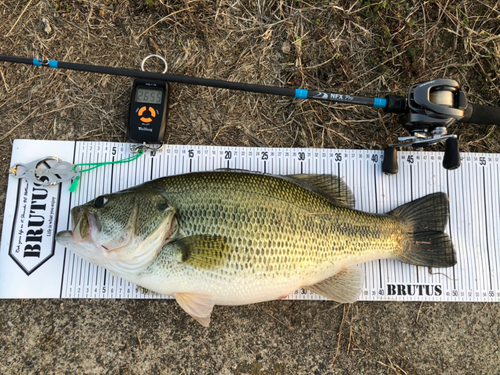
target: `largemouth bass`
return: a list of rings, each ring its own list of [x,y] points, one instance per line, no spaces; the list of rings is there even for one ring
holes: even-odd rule
[[[99,196],[94,200],[72,209],[72,231],[58,232],[56,241],[90,262],[106,268],[113,274],[159,294],[173,295],[182,308],[204,326],[208,326],[213,305],[241,305],[283,298],[301,287],[338,302],[355,302],[360,295],[364,281],[364,271],[357,264],[377,259],[394,259],[411,264],[432,267],[451,267],[457,262],[451,239],[444,231],[449,216],[448,199],[444,193],[435,193],[401,206],[383,215],[366,213],[354,209],[354,197],[343,180],[331,175],[306,175],[278,176],[240,171],[200,172],[162,178],[116,193]]]

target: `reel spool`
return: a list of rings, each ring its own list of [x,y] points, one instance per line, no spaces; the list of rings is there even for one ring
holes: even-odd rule
[[[405,126],[412,135],[408,137],[401,137],[397,139],[402,143],[392,144],[384,151],[384,161],[382,167],[383,172],[389,174],[396,174],[398,170],[396,147],[412,147],[419,150],[432,144],[446,142],[445,153],[443,161],[443,167],[450,170],[458,168],[460,164],[459,146],[457,136],[447,134],[447,127],[465,117],[468,104],[465,94],[461,89],[457,81],[449,79],[440,79],[420,84],[414,85],[410,88],[407,100],[407,113]]]

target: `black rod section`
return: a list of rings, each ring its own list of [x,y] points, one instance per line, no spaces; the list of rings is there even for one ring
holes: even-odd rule
[[[132,77],[136,78],[149,79],[188,84],[252,92],[277,95],[295,97],[295,89],[259,85],[234,82],[201,78],[177,75],[169,74],[146,72],[142,71],[102,66],[84,64],[72,63],[57,61],[57,68],[97,73]],[[0,61],[19,63],[34,65],[33,59],[21,57],[0,55]],[[51,67],[48,60],[38,60],[42,66]]]
[[[319,92],[321,91],[310,91],[303,89],[294,89],[243,83],[185,76],[170,74],[156,73],[94,65],[71,63],[53,60],[44,60],[13,56],[0,55],[0,61],[26,64],[45,67],[58,68],[80,71],[131,77],[146,79],[150,79],[180,83],[243,91],[292,97],[303,99],[311,99],[342,103],[370,106],[381,108],[385,108],[385,99],[369,97],[354,96],[342,94]]]

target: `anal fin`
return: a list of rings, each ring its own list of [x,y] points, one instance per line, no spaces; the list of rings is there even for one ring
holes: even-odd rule
[[[359,267],[349,267],[332,276],[331,277],[313,285],[302,287],[324,297],[340,303],[353,303],[360,297],[364,283],[364,270]]]
[[[196,294],[192,293],[175,293],[174,296],[176,300],[182,308],[202,325],[205,327],[208,327],[210,322],[210,316],[213,309],[214,303],[211,297],[207,295]]]

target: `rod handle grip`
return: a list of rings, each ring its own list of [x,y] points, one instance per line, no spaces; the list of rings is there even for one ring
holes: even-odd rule
[[[461,122],[478,124],[489,125],[500,125],[500,108],[496,107],[474,104],[470,103],[466,110],[465,116],[460,120]]]

